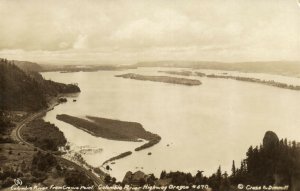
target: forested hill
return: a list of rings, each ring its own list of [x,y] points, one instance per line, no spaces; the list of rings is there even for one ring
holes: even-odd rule
[[[0,59],[0,110],[10,110],[31,111],[35,111],[47,107],[47,101],[50,97],[58,95],[60,93],[72,93],[81,92],[78,86],[72,84],[68,84],[68,85],[51,81],[52,80],[44,80],[42,76],[38,73],[34,71],[26,72],[21,69],[11,62],[4,59]]]
[[[38,64],[33,62],[23,61],[19,61],[13,60],[12,62],[21,69],[26,72],[39,72],[43,71],[43,67]]]

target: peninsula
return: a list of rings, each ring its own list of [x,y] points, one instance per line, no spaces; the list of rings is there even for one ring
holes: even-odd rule
[[[116,77],[120,77],[130,79],[141,80],[146,81],[150,81],[168,83],[177,84],[181,85],[194,86],[201,85],[201,83],[199,80],[184,78],[173,77],[167,76],[153,76],[143,75],[131,73],[126,73],[128,74],[116,75]]]
[[[147,148],[156,144],[161,140],[161,137],[158,135],[145,130],[140,123],[123,121],[103,118],[90,116],[86,116],[87,119],[84,119],[64,114],[55,116],[57,119],[70,124],[95,136],[113,140],[126,141],[130,141],[139,142],[143,139],[148,141],[148,142],[134,150],[138,151]]]

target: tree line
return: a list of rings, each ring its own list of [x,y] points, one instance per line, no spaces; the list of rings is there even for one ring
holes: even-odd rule
[[[236,165],[235,161],[232,162],[232,166],[230,175],[227,171],[222,171],[221,165],[217,168],[216,172],[209,176],[204,176],[202,171],[199,170],[194,176],[190,173],[178,172],[170,172],[162,171],[159,178],[155,178],[153,174],[147,176],[147,178],[140,180],[140,185],[144,184],[157,185],[164,180],[168,180],[168,184],[177,185],[189,185],[190,187],[193,185],[208,185],[214,191],[232,191],[239,190],[237,187],[238,184],[262,186],[265,185],[272,185],[283,186],[288,185],[291,187],[295,186],[293,180],[300,180],[300,149],[295,141],[287,141],[287,139],[281,139],[280,141],[275,133],[269,131],[265,134],[262,145],[256,147],[250,146],[246,154],[246,158],[241,161],[240,165]]]

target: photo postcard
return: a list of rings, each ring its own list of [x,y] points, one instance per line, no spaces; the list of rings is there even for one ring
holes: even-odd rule
[[[0,191],[7,191],[175,191],[300,191],[300,2],[296,0],[151,0],[0,0]]]

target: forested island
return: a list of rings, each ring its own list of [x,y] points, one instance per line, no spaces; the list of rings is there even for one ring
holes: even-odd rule
[[[161,72],[174,75],[189,76],[195,76],[202,77],[215,78],[230,79],[239,81],[243,81],[248,82],[257,83],[265,85],[272,86],[285,89],[296,90],[300,91],[300,86],[296,85],[290,85],[285,83],[279,82],[277,82],[273,80],[264,80],[256,78],[249,77],[235,76],[228,75],[210,74],[206,74],[201,72],[195,71],[197,72],[187,71],[158,71]]]
[[[206,77],[211,78],[216,78],[231,79],[241,81],[251,82],[258,83],[270,86],[272,86],[285,89],[296,90],[300,90],[300,86],[294,85],[290,85],[285,83],[277,82],[273,81],[275,80],[265,80],[254,78],[247,77],[235,76],[223,75],[209,74],[211,75],[206,75]]]
[[[168,74],[177,75],[185,76],[189,76],[193,75],[193,72],[191,71],[159,71],[159,72]]]
[[[149,141],[140,147],[136,148],[136,151],[142,150],[154,145],[158,143],[162,138],[158,135],[145,130],[141,124],[135,122],[131,122],[109,119],[90,116],[86,116],[87,119],[84,119],[64,114],[55,116],[57,119],[70,124],[91,134],[95,136],[113,140],[126,141],[130,141],[139,142],[143,139]]]
[[[128,74],[116,75],[116,77],[120,77],[128,79],[132,79],[146,81],[150,81],[167,83],[176,84],[182,85],[193,86],[201,85],[201,82],[198,80],[184,78],[180,78],[167,76],[150,76],[137,74],[131,73],[126,73]]]

